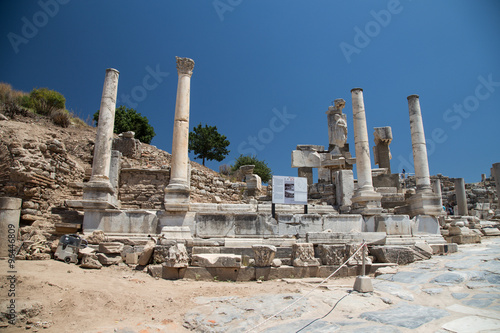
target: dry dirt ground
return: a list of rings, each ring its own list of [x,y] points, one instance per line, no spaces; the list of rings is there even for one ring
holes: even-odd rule
[[[36,330],[36,326],[46,324],[47,329],[39,328],[45,332],[96,332],[129,327],[142,329],[145,323],[152,329],[143,332],[156,332],[155,325],[163,332],[189,332],[183,326],[183,315],[197,305],[193,300],[200,296],[251,296],[260,294],[298,292],[297,285],[284,282],[269,281],[259,284],[255,282],[247,282],[189,281],[185,280],[171,281],[154,278],[141,271],[135,271],[127,267],[112,266],[97,270],[84,270],[75,265],[53,260],[45,261],[17,261],[16,303],[18,311],[26,305],[34,306],[28,326]],[[9,326],[6,330],[13,332],[27,332],[26,323],[16,327]],[[5,300],[7,283],[2,275],[1,297]],[[2,272],[6,272],[6,260],[0,262]]]

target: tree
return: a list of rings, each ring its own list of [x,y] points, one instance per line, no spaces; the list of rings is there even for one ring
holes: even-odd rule
[[[231,167],[233,171],[237,171],[241,166],[248,165],[255,165],[254,173],[261,177],[262,182],[267,183],[271,180],[272,176],[272,171],[264,160],[259,160],[254,156],[246,155],[248,156],[240,155],[236,160],[235,164]]]
[[[230,152],[227,148],[230,144],[230,143],[225,136],[218,133],[216,126],[208,126],[202,127],[201,122],[198,126],[193,128],[193,132],[190,132],[189,137],[189,152],[193,151],[195,154],[195,158],[202,158],[202,164],[205,165],[205,160],[215,160],[219,162],[223,160]]]
[[[155,135],[154,129],[149,123],[147,117],[143,116],[134,109],[125,107],[123,105],[115,109],[114,133],[119,134],[124,132],[131,131],[135,132],[135,137],[142,142],[149,144]],[[98,125],[99,111],[98,111],[93,115],[93,119],[96,123],[96,127]]]

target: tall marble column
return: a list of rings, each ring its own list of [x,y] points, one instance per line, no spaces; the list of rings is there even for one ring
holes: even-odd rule
[[[416,192],[409,200],[409,216],[424,215],[440,215],[444,214],[439,196],[432,192],[428,162],[424,130],[422,117],[418,95],[411,95],[407,97],[409,110],[411,136],[416,183],[417,187]]]
[[[190,95],[190,81],[193,73],[194,63],[193,59],[176,57],[178,76],[178,81],[175,114],[173,134],[172,149],[171,172],[169,185],[165,188],[165,205],[173,209],[177,205],[180,210],[188,209],[185,205],[189,203],[189,162],[188,153],[189,131]]]
[[[83,199],[84,208],[92,209],[97,208],[111,208],[116,207],[118,203],[114,193],[115,192],[110,181],[110,174],[112,151],[113,135],[117,93],[119,72],[115,69],[109,67],[106,71],[99,113],[99,117],[94,152],[91,178],[83,187]]]
[[[467,199],[465,187],[465,183],[464,178],[455,178],[454,181],[455,192],[457,201],[458,209],[458,215],[461,216],[467,216],[468,214]]]
[[[368,136],[365,111],[363,97],[363,90],[360,88],[355,88],[351,90],[352,97],[353,119],[355,147],[357,168],[357,174],[358,186],[351,200],[353,203],[353,213],[359,213],[365,215],[372,215],[381,213],[381,194],[374,191],[372,180],[370,154],[370,150]]]

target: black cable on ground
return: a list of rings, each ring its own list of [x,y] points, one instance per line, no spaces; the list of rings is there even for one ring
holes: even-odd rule
[[[322,317],[316,319],[307,324],[297,331],[294,333],[297,333],[301,331],[307,327],[311,325],[315,322],[324,318],[330,314],[340,302],[341,301],[346,297],[349,296],[351,291],[349,291],[349,292],[337,301],[334,305],[329,311],[328,313],[327,313]]]

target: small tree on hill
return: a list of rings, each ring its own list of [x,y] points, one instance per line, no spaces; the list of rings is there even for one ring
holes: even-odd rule
[[[131,131],[135,132],[135,137],[142,142],[149,144],[155,135],[154,129],[149,123],[147,117],[143,116],[134,109],[130,108],[126,108],[125,106],[121,106],[115,109],[114,133],[119,134],[124,132]],[[99,110],[93,115],[93,119],[97,127],[99,116]]]
[[[248,156],[240,155],[236,160],[235,164],[231,167],[233,171],[237,171],[241,166],[248,165],[255,165],[254,173],[261,177],[262,182],[267,183],[271,180],[272,176],[272,172],[264,160],[259,160],[254,156],[246,155]]]
[[[195,154],[195,158],[202,158],[202,164],[205,165],[205,160],[215,160],[219,162],[223,160],[230,152],[227,148],[230,144],[230,143],[225,136],[218,133],[216,126],[208,126],[202,127],[201,123],[196,127],[194,127],[192,132],[189,133],[189,152],[193,151]]]
[[[28,98],[21,99],[23,106],[30,108],[35,110],[35,112],[43,115],[50,115],[53,111],[60,110],[64,110],[66,101],[63,95],[58,92],[47,88],[42,88],[38,89],[34,88],[30,93]]]

